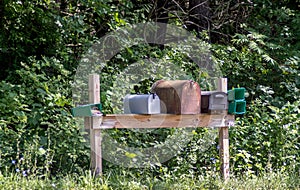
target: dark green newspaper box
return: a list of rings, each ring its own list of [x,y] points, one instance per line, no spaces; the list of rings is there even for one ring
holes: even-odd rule
[[[100,103],[98,104],[92,104],[82,105],[74,108],[73,107],[71,111],[73,116],[76,117],[89,117],[96,116],[100,116],[103,114],[101,113],[102,107]]]

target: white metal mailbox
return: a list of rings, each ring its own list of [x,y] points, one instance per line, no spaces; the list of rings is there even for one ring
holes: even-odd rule
[[[129,94],[125,96],[124,101],[124,113],[127,114],[160,114],[161,110],[160,109],[160,101],[159,97],[155,94],[135,94],[133,95]]]

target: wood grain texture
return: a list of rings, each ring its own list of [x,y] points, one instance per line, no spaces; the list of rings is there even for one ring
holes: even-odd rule
[[[219,129],[219,152],[221,164],[220,169],[224,179],[226,180],[229,179],[229,164],[230,160],[229,149],[229,134],[228,127],[223,127]]]
[[[101,132],[100,128],[102,121],[102,117],[96,116],[98,117],[89,117],[85,118],[85,129],[89,129],[90,137],[90,145],[91,150],[90,154],[91,158],[91,169],[93,174],[97,176],[102,174],[102,161],[101,140]],[[100,86],[99,75],[95,74],[91,74],[90,76],[89,74],[89,103],[100,103]]]
[[[223,115],[198,114],[192,115],[184,115],[166,114],[148,115],[126,114],[121,114],[119,115],[109,115],[103,116],[103,120],[101,126],[102,129],[117,128],[172,128],[195,127],[222,127],[227,125],[234,120],[234,116],[225,114]]]

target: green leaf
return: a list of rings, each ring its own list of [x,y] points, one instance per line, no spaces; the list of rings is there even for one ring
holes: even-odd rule
[[[125,155],[126,156],[129,158],[131,158],[131,159],[136,157],[137,155],[134,153],[132,153],[126,152]]]
[[[278,113],[279,112],[279,108],[278,108],[274,106],[268,106],[268,108],[272,110],[274,113]]]
[[[38,152],[41,156],[42,155],[46,154],[46,150],[44,148],[40,147],[38,150]]]

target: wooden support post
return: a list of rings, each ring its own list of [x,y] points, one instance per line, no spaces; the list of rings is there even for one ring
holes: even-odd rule
[[[230,159],[229,150],[229,138],[228,127],[221,127],[219,130],[219,151],[221,162],[221,167],[220,169],[224,179],[227,180],[229,177],[229,157]]]
[[[102,173],[102,162],[101,141],[101,132],[100,127],[102,120],[102,116],[92,116],[94,117],[86,118],[85,121],[85,128],[90,130],[90,137],[91,155],[90,153],[91,159],[91,169],[94,175],[101,175]],[[100,84],[99,75],[95,74],[91,74],[89,77],[89,103],[95,104],[96,103],[100,103]]]
[[[219,78],[218,81],[218,89],[216,89],[220,92],[224,92],[227,93],[227,78]]]
[[[93,126],[97,127],[95,126],[99,127],[100,125],[101,120],[100,117],[102,116],[92,117],[92,124],[90,134],[91,155],[91,169],[94,175],[97,176],[102,174],[102,159],[101,140],[101,131],[98,127],[98,129],[93,128],[95,127]]]
[[[221,164],[221,168],[220,169],[224,179],[227,180],[229,177],[229,161],[230,157],[229,152],[229,135],[228,126],[224,126],[219,129],[219,152]],[[218,81],[218,91],[224,92],[227,93],[227,78],[219,78]]]

